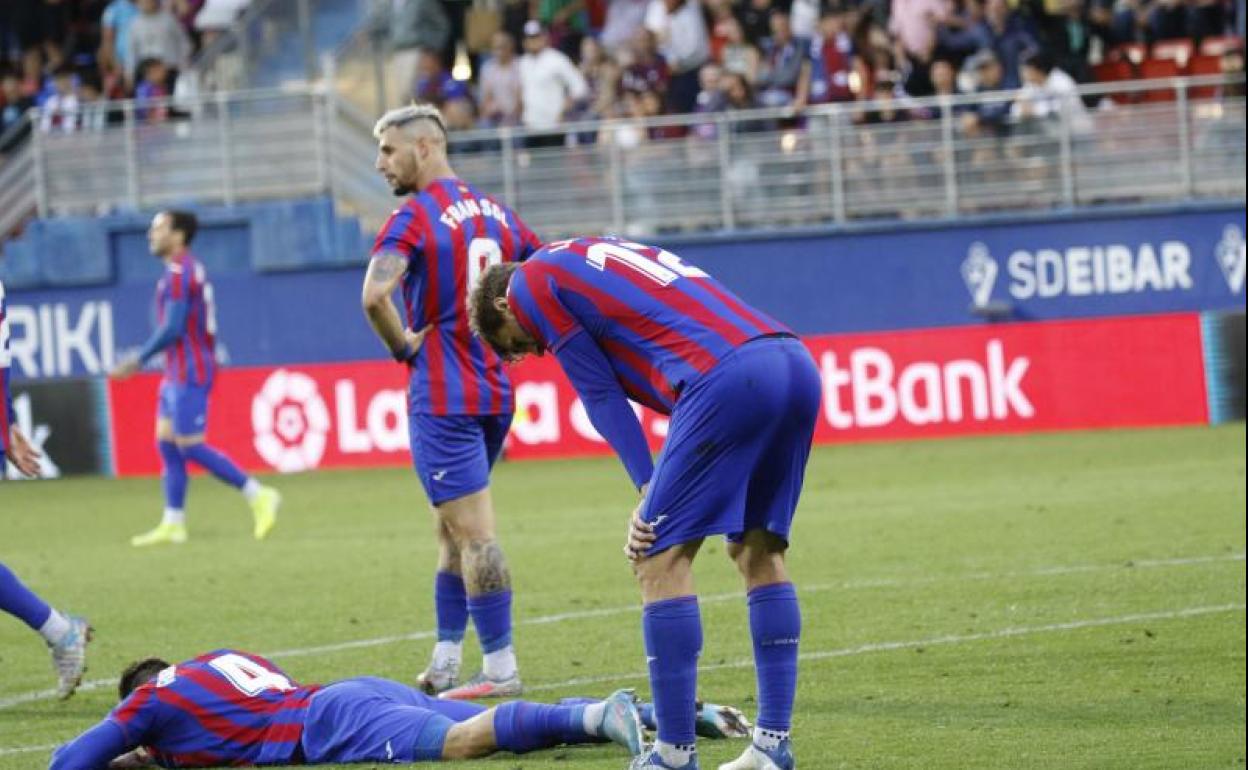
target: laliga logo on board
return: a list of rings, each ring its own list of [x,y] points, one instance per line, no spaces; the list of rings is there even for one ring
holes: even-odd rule
[[[1222,238],[1217,245],[1215,252],[1216,259],[1229,287],[1233,293],[1238,293],[1244,287],[1245,275],[1245,242],[1243,234],[1237,226],[1229,225],[1224,229]]]
[[[269,376],[252,401],[252,420],[255,450],[268,464],[282,472],[297,472],[317,467],[324,455],[330,423],[327,407],[319,393],[315,381],[306,374],[279,369]]]
[[[981,242],[975,242],[969,247],[967,256],[961,264],[961,273],[964,281],[975,305],[981,307],[987,305],[991,298],[992,291],[995,285],[998,272],[997,262],[990,256],[987,246]]]

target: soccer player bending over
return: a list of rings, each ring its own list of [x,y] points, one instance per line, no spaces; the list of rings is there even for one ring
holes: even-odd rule
[[[156,214],[147,233],[150,252],[164,263],[164,273],[156,285],[156,305],[159,327],[138,354],[116,365],[110,374],[116,378],[128,378],[159,353],[164,353],[164,376],[160,385],[155,436],[161,460],[165,507],[159,526],[130,540],[135,547],[184,543],[188,538],[184,511],[188,482],[186,461],[194,462],[224,482],[240,490],[252,508],[255,539],[263,539],[275,524],[280,497],[277,491],[258,483],[221,452],[205,443],[208,403],[217,368],[215,343],[216,317],[213,290],[202,265],[188,250],[198,228],[197,217],[189,212],[171,210]]]
[[[631,520],[625,552],[633,564],[643,597],[643,634],[659,728],[656,747],[634,760],[631,768],[697,768],[693,707],[702,632],[691,566],[705,536],[727,535],[729,553],[745,579],[756,668],[759,710],[751,747],[720,770],[792,770],[795,766],[789,734],[797,673],[800,615],[796,593],[784,566],[788,537],[811,446],[821,395],[820,375],[809,353],[787,328],[750,307],[701,270],[658,248],[614,239],[583,238],[548,244],[522,265],[500,265],[485,272],[472,297],[473,327],[499,354],[509,358],[552,351],[577,390],[593,424],[619,455],[642,499]],[[664,447],[653,465],[641,427],[629,404],[629,398],[672,418]]]
[[[433,509],[440,552],[434,584],[437,642],[429,665],[416,681],[427,693],[458,699],[518,695],[522,689],[512,644],[511,581],[504,555],[495,537],[495,516],[489,488],[489,473],[502,448],[514,411],[511,387],[500,358],[470,332],[466,304],[472,286],[485,267],[526,259],[541,243],[515,213],[457,177],[446,159],[446,129],[439,111],[426,104],[392,110],[378,121],[373,131],[378,141],[376,168],[405,203],[390,216],[375,241],[361,298],[367,319],[396,361],[408,367],[410,447],[415,467]],[[485,654],[481,673],[461,684],[462,639],[470,616]],[[404,305],[401,317],[391,297],[400,286]]]
[[[299,685],[268,659],[239,650],[221,649],[175,665],[153,657],[132,664],[122,674],[119,685],[120,704],[102,721],[53,753],[49,770],[96,770],[157,764],[167,767],[198,767],[379,762],[406,763],[483,757],[500,750],[522,753],[563,744],[615,742],[635,755],[642,750],[641,712],[630,690],[620,690],[606,699],[566,699],[555,705],[514,701],[491,709],[475,704],[436,698],[397,682],[371,677],[352,678],[325,685]],[[729,737],[722,729],[741,715],[733,708],[707,705],[716,711],[697,715],[706,735]]]
[[[91,628],[85,619],[65,614],[52,607],[28,588],[4,563],[0,561],[0,610],[21,620],[45,640],[51,652],[53,664],[58,676],[57,696],[63,699],[71,697],[80,682],[85,668],[85,648],[91,637]],[[5,288],[0,281],[0,482],[7,476],[6,464],[10,462],[25,476],[34,477],[39,474],[41,454],[27,439],[17,425],[10,387],[10,361]]]

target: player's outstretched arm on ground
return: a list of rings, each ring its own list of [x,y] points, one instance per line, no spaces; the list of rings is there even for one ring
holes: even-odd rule
[[[106,719],[68,743],[54,750],[48,770],[105,770],[110,767],[110,763],[136,747],[127,741],[126,736],[121,727],[111,720]]]

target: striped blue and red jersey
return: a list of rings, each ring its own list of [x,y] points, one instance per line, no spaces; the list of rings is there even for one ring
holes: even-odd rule
[[[11,361],[9,347],[10,334],[7,313],[6,295],[4,285],[0,281],[0,471],[3,470],[5,454],[7,450],[14,416],[10,386],[10,373]]]
[[[371,254],[395,253],[408,260],[402,286],[406,325],[415,331],[433,325],[410,369],[410,406],[412,413],[473,415],[506,414],[514,410],[511,387],[500,357],[469,330],[467,299],[480,274],[490,265],[527,259],[542,243],[514,212],[460,179],[444,178],[433,182],[392,214],[377,237]]]
[[[791,333],[785,326],[747,304],[699,268],[682,263],[676,255],[656,247],[610,238],[583,238],[547,244],[514,273],[509,287],[508,302],[520,325],[546,349],[556,353],[579,332],[586,332],[600,349],[627,397],[660,413],[670,414],[683,388],[714,367],[723,356],[749,340],[772,334]]]
[[[188,252],[184,252],[167,261],[165,271],[157,284],[155,301],[157,322],[163,329],[178,303],[184,303],[185,323],[178,334],[165,342],[165,380],[174,383],[210,387],[217,369],[216,354],[216,313],[213,290],[203,265]]]
[[[121,729],[127,747],[143,746],[164,767],[191,767],[294,764],[302,757],[300,746],[306,713],[312,696],[320,686],[301,686],[289,679],[277,665],[259,656],[237,650],[221,649],[167,668],[154,680],[139,686],[108,715],[107,720]]]

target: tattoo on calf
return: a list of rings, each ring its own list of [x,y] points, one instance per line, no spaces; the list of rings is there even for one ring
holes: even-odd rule
[[[509,573],[502,550],[495,540],[470,542],[462,551],[463,569],[467,592],[472,595],[501,592],[510,589],[511,585]]]

